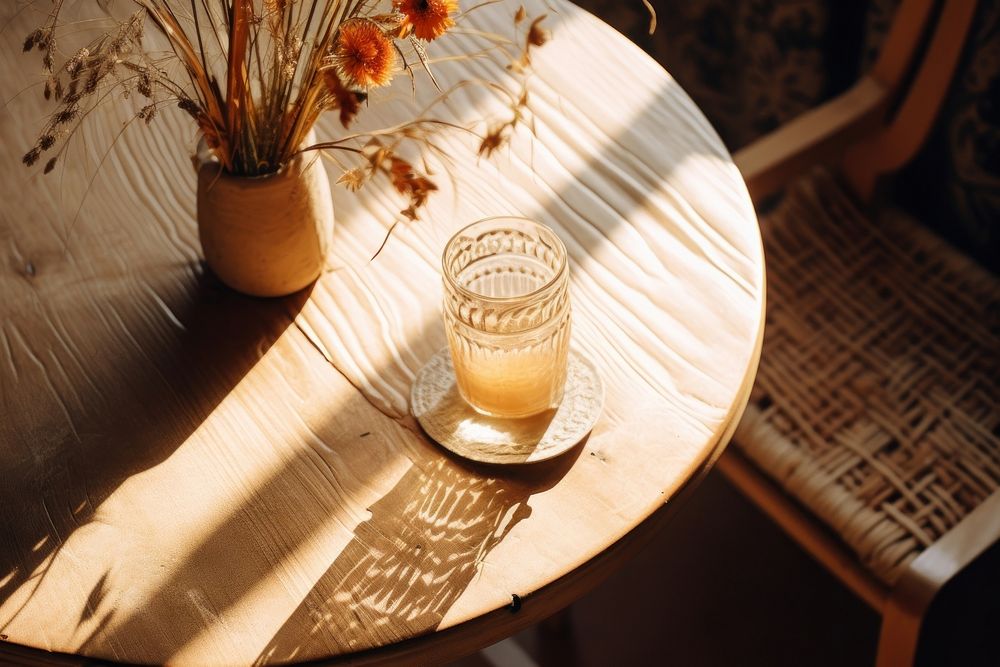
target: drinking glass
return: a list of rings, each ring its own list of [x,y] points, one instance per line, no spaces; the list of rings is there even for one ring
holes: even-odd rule
[[[444,320],[458,389],[462,397],[476,410],[487,415],[510,418],[525,417],[556,408],[562,398],[566,377],[571,318],[566,247],[550,228],[525,218],[503,217],[479,221],[462,229],[448,241],[442,259],[444,282]]]

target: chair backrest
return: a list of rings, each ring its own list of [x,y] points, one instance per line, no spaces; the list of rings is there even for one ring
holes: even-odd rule
[[[927,23],[931,15],[932,0],[907,0],[899,9],[882,51],[870,74],[886,85],[889,95],[893,111],[873,135],[850,147],[843,158],[842,169],[855,193],[864,200],[870,197],[879,176],[899,169],[913,159],[928,137],[948,91],[976,10],[977,0],[946,0],[926,44],[918,68],[914,68],[921,34],[927,34]]]
[[[838,165],[855,193],[862,199],[870,198],[879,176],[900,168],[915,156],[929,134],[947,92],[962,51],[978,0],[903,0],[895,15],[879,56],[873,67],[847,92],[810,111],[736,153],[734,159],[741,170],[753,198],[760,199],[781,188],[786,181],[816,163],[823,162]]]

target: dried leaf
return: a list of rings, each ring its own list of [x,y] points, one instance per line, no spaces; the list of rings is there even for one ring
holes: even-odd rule
[[[393,185],[398,192],[409,196],[409,207],[400,213],[412,219],[416,219],[416,209],[424,205],[430,193],[437,190],[437,186],[425,176],[417,173],[412,164],[402,158],[390,156],[391,166],[389,170],[390,179]]]
[[[532,21],[529,28],[528,35],[526,40],[528,45],[538,47],[542,46],[551,39],[551,34],[548,30],[541,28],[540,23],[548,16],[543,14]]]
[[[337,181],[338,184],[342,184],[353,192],[358,191],[367,181],[369,177],[367,170],[360,168],[354,168],[344,172]]]
[[[506,138],[504,132],[507,124],[492,127],[482,139],[477,155],[489,157],[497,150],[506,143]]]
[[[340,110],[339,119],[344,128],[348,128],[358,113],[363,99],[362,95],[345,87],[334,69],[330,68],[323,71],[324,81],[331,96],[333,108]]]

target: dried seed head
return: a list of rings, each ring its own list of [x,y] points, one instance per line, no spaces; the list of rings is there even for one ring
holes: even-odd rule
[[[43,174],[47,174],[51,172],[54,168],[58,157],[53,157],[49,160],[48,160],[43,169]]]
[[[22,161],[24,165],[29,167],[34,165],[40,157],[41,151],[37,146],[30,150],[22,157]]]
[[[99,82],[102,77],[101,69],[96,68],[91,70],[84,85],[84,94],[88,95],[96,91]]]
[[[50,133],[47,133],[40,136],[38,146],[43,152],[49,149],[54,145],[56,140],[54,135]]]
[[[36,45],[39,50],[52,50],[55,44],[54,34],[52,28],[43,28],[39,30],[39,34]]]
[[[68,123],[76,119],[80,111],[79,105],[76,102],[71,104],[68,104],[61,110],[55,114],[52,121],[52,125],[56,126]]]
[[[42,29],[36,29],[27,35],[23,44],[23,52],[29,52],[41,40],[42,34]]]
[[[141,95],[147,98],[152,98],[152,91],[153,79],[151,73],[147,70],[143,69],[140,73],[137,80],[136,89]]]
[[[129,53],[134,45],[138,45],[141,40],[143,29],[143,21],[144,11],[140,10],[132,15],[129,21],[121,26],[117,35],[108,45],[108,54],[111,60],[117,61],[121,55]]]
[[[183,110],[196,119],[200,116],[200,108],[194,100],[186,97],[183,97],[178,100],[178,107]]]
[[[157,113],[157,109],[155,104],[148,104],[141,109],[138,113],[138,117],[144,121],[146,125],[149,125]]]
[[[65,68],[68,74],[72,77],[76,76],[79,71],[90,54],[89,48],[83,47],[75,55],[66,62]]]
[[[132,29],[131,27],[133,40],[137,42],[141,41],[144,33],[144,22],[145,12],[141,10],[133,14],[131,21]]]

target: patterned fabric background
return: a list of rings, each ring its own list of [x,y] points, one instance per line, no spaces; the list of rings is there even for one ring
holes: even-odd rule
[[[732,151],[846,89],[874,59],[899,0],[871,0],[844,3],[833,0],[652,0],[659,16],[656,35],[647,36],[648,16],[639,0],[575,0],[638,43],[668,69],[704,111]],[[919,156],[895,182],[895,200],[918,213],[919,218],[993,271],[1000,271],[1000,0],[980,0],[968,45],[934,133]]]

